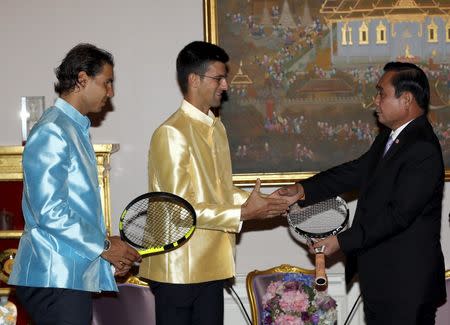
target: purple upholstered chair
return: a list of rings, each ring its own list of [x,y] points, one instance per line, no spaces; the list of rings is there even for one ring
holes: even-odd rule
[[[92,325],[117,325],[121,324],[134,325],[156,325],[155,316],[154,297],[147,285],[127,283],[118,284],[119,289],[119,293],[103,294],[94,298],[93,307],[93,318]]]
[[[325,321],[324,317],[328,323],[335,324],[337,319],[336,302],[325,292],[319,292],[314,289],[314,271],[304,269],[294,266],[285,264],[263,271],[256,270],[248,274],[246,280],[246,285],[253,319],[252,323],[256,325],[267,324],[273,324],[275,320],[280,323],[287,323],[295,318],[301,317],[302,321],[311,320],[315,318]]]
[[[441,306],[438,309],[436,317],[436,325],[449,325],[450,323],[450,297],[447,297],[447,301]],[[450,295],[450,270],[447,270],[445,274],[446,279],[446,283],[447,295]]]

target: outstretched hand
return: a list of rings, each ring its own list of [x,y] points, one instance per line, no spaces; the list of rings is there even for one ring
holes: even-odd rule
[[[295,183],[295,184],[283,187],[275,191],[280,197],[284,197],[286,199],[290,198],[295,199],[295,202],[299,200],[300,200],[304,199],[305,195],[303,186],[299,183]]]
[[[279,189],[276,190],[269,195],[269,197],[274,198],[282,199],[286,200],[289,206],[304,198],[303,188],[301,188],[301,190],[293,187],[297,185],[295,184],[290,186],[292,186],[292,188],[288,187],[283,187]]]
[[[278,195],[272,195],[265,197],[261,195],[260,190],[261,183],[260,179],[257,179],[255,186],[249,197],[245,203],[241,207],[241,220],[261,219],[274,217],[286,213],[289,206],[289,199],[283,198]]]

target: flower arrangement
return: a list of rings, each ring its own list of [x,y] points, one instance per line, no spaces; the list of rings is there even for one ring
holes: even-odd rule
[[[262,325],[331,325],[336,324],[337,318],[336,301],[324,292],[315,290],[313,284],[314,276],[297,273],[286,273],[281,280],[270,282],[262,299],[263,310]]]

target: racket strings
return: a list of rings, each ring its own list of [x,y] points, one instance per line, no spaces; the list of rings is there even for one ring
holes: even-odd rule
[[[347,210],[346,205],[339,200],[332,198],[304,208],[300,208],[297,204],[290,208],[288,219],[289,223],[294,227],[313,235],[326,233],[340,227],[346,219],[347,215]]]
[[[156,201],[149,198],[138,202],[129,208],[126,215],[123,219],[123,233],[134,246],[143,248],[154,247],[160,247],[177,241],[184,236],[193,225],[193,217],[189,210],[175,201],[166,200],[160,201]]]

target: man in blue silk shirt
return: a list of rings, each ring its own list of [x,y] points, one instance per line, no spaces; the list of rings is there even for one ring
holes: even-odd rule
[[[79,44],[69,51],[56,71],[58,81],[55,85],[55,90],[60,96],[52,107],[47,110],[31,131],[23,153],[23,174],[24,186],[22,204],[25,226],[8,284],[15,285],[17,297],[37,325],[50,324],[71,324],[84,325],[91,324],[92,310],[92,292],[118,291],[110,264],[115,267],[116,275],[124,275],[140,257],[136,251],[117,237],[107,237],[102,210],[97,171],[96,157],[89,136],[90,120],[84,115],[101,111],[106,102],[113,96],[113,58],[111,54],[90,44]]]

